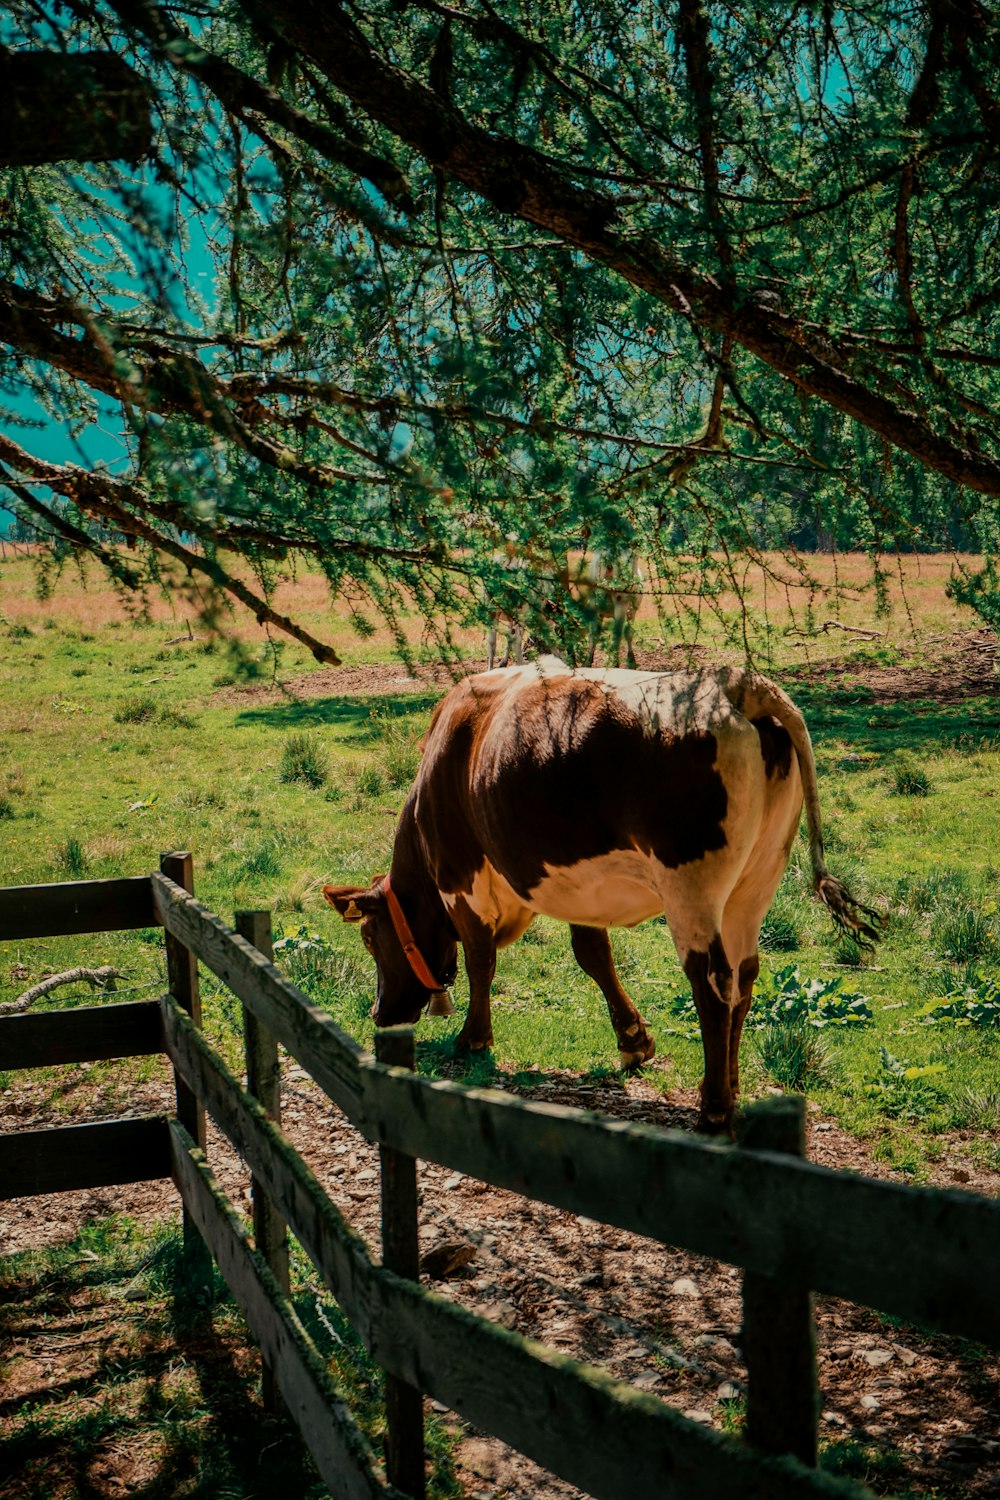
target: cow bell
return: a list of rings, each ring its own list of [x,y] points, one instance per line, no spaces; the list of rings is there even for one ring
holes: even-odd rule
[[[432,1017],[446,1017],[452,1015],[455,1009],[448,989],[431,991],[427,1008],[427,1016]]]

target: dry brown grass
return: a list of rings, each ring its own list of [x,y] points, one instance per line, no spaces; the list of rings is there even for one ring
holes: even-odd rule
[[[733,569],[734,586],[714,601],[699,600],[696,593],[673,595],[647,580],[638,618],[641,637],[649,647],[684,640],[711,646],[739,639],[745,627],[748,640],[760,642],[768,627],[773,631],[819,629],[828,622],[877,632],[882,643],[907,648],[934,634],[972,629],[979,623],[975,614],[948,598],[947,585],[954,572],[979,566],[977,558],[954,554],[891,556],[881,562],[886,579],[881,610],[876,607],[872,560],[861,554],[768,554],[764,564],[737,561]],[[61,629],[86,634],[130,628],[144,620],[182,635],[189,626],[200,639],[212,633],[214,620],[222,634],[253,646],[264,644],[265,632],[245,609],[214,598],[210,589],[179,571],[164,573],[164,586],[133,597],[116,590],[96,563],[68,566],[56,583],[57,598],[38,598],[35,549],[20,547],[15,557],[0,563],[0,616],[5,623],[38,631],[57,618]],[[331,599],[326,581],[318,571],[302,568],[280,574],[273,604],[335,647],[346,660],[383,660],[393,655],[392,635],[370,609],[364,610],[375,632],[362,640],[352,626],[348,601]],[[425,625],[415,614],[401,620],[406,639],[415,650],[428,638]],[[483,630],[471,628],[455,632],[459,646],[473,656],[483,654]],[[833,655],[857,640],[832,629],[823,641]],[[795,660],[796,642],[792,639],[782,654]],[[249,578],[245,564],[233,569]]]

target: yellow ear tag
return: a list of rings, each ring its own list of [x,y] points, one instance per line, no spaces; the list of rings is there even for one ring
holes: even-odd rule
[[[348,922],[360,922],[363,918],[363,914],[353,899],[351,899],[344,913],[344,920]]]

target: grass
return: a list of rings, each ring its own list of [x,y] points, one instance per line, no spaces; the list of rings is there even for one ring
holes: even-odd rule
[[[192,849],[199,897],[226,919],[237,908],[271,908],[277,936],[303,928],[326,944],[323,957],[295,957],[297,980],[366,1046],[371,1043],[372,970],[353,927],[344,926],[320,896],[322,881],[365,881],[389,865],[394,830],[436,694],[349,696],[326,670],[321,695],[289,694],[271,686],[273,658],[263,634],[246,627],[238,653],[225,650],[197,623],[191,638],[158,598],[144,618],[129,619],[113,593],[66,578],[43,608],[34,596],[32,567],[20,560],[3,565],[5,644],[0,667],[0,883],[7,885],[130,874],[152,869],[165,848]],[[993,1097],[1000,1081],[997,1043],[980,1027],[970,1043],[951,1044],[961,1029],[951,1018],[929,1027],[920,1020],[927,1002],[954,989],[969,961],[990,967],[999,951],[993,850],[1000,845],[1000,718],[993,697],[961,703],[873,703],[846,673],[844,679],[793,685],[816,745],[830,866],[887,910],[890,928],[873,960],[839,945],[822,911],[808,897],[806,845],[800,837],[763,933],[765,978],[794,964],[806,981],[839,975],[871,998],[872,1023],[823,1035],[831,1064],[805,1083],[810,1095],[862,1138],[907,1133],[919,1164],[929,1160],[939,1134],[978,1112],[968,1101]],[[510,1075],[534,1066],[589,1071],[614,1064],[614,1041],[602,998],[573,962],[566,927],[539,920],[524,941],[501,953],[496,980],[492,1066]],[[702,1067],[697,1032],[673,1011],[688,987],[661,921],[614,936],[622,976],[659,1039],[659,1060],[646,1076],[659,1088],[696,1084]],[[111,933],[7,945],[0,956],[0,1000],[13,998],[45,972],[108,962],[123,970],[122,998],[163,981],[160,940]],[[935,1097],[921,1117],[889,1116],[879,1106],[883,1048],[912,1068],[942,1063]],[[360,639],[341,610],[330,614],[316,579],[305,574],[296,587],[305,622],[325,629],[353,662],[389,659],[384,634]],[[927,634],[974,624],[943,596],[943,561],[923,559],[913,566],[911,608]],[[433,1068],[452,1047],[465,1012],[464,978],[459,977],[454,1018],[420,1025],[422,1065]],[[899,794],[887,772],[898,764],[932,771],[932,795]],[[304,679],[318,669],[306,651],[290,643],[281,658],[282,677]],[[804,647],[775,628],[757,637],[788,661],[801,659]],[[903,611],[881,627],[896,635],[875,651],[892,660],[908,631]],[[865,624],[863,601],[841,590],[844,622]],[[990,1162],[998,1144],[988,1135],[964,1148]],[[751,1092],[771,1082],[765,1064],[746,1070]],[[645,625],[647,649],[667,626],[653,619]],[[79,1003],[73,991],[57,991],[53,1006]],[[213,687],[224,663],[237,685]],[[846,638],[841,661],[864,663]],[[135,690],[109,694],[108,685],[131,681]],[[221,1005],[208,987],[205,1010]]]
[[[273,910],[279,965],[364,1045],[372,1044],[373,971],[354,928],[343,925],[320,896],[321,881],[365,881],[389,865],[395,826],[435,694],[347,696],[327,672],[321,695],[286,694],[271,686],[273,661],[264,638],[245,631],[239,653],[219,648],[201,627],[179,642],[180,624],[155,600],[147,618],[129,620],[114,595],[66,579],[42,610],[26,563],[4,564],[4,643],[0,672],[0,885],[141,873],[155,867],[162,849],[192,849],[198,896],[227,920],[236,908]],[[801,837],[765,927],[761,1000],[793,966],[804,984],[842,977],[844,990],[868,995],[872,1018],[856,1026],[767,1025],[749,1031],[743,1054],[745,1098],[779,1086],[802,1089],[904,1179],[924,1176],[949,1131],[971,1132],[958,1146],[970,1160],[1000,1170],[1000,1027],[925,1018],[929,1002],[962,991],[972,963],[985,984],[996,956],[994,849],[1000,846],[1000,721],[994,697],[960,704],[873,704],[849,678],[793,687],[815,739],[831,867],[886,908],[891,925],[873,961],[838,945],[824,914],[807,896],[807,849]],[[109,1454],[136,1454],[138,1491],[152,1499],[185,1493],[243,1498],[268,1492],[318,1500],[322,1487],[259,1409],[256,1366],[237,1315],[219,1288],[210,1324],[179,1325],[173,1291],[180,1271],[176,1236],[149,1236],[114,1220],[91,1226],[67,1248],[9,1262],[0,1272],[0,1318],[12,1339],[22,1318],[53,1328],[59,1306],[117,1319],[100,1368],[85,1372],[79,1393],[33,1380],[7,1409],[7,1453],[17,1476],[10,1500],[42,1500],[54,1464],[84,1484]],[[495,986],[494,1050],[463,1063],[454,1053],[467,995],[460,977],[453,1019],[420,1024],[418,1059],[423,1072],[485,1085],[510,1075],[526,1086],[556,1068],[601,1077],[614,1067],[615,1043],[602,998],[573,962],[566,927],[542,920],[500,958]],[[656,1033],[660,1054],[645,1079],[662,1090],[698,1082],[701,1044],[682,1003],[689,990],[662,921],[612,938],[621,976]],[[161,933],[152,930],[11,943],[0,949],[0,1001],[13,998],[47,972],[110,962],[123,971],[119,998],[155,994],[165,979]],[[378,1444],[378,1388],[372,1369],[303,1263],[296,1262],[295,1301]],[[129,1106],[129,1079],[142,1080],[158,1058],[40,1073],[53,1110],[69,1122],[89,1099]],[[300,581],[303,615],[354,662],[388,660],[385,636],[357,637],[342,612],[331,618],[315,578]],[[238,1068],[239,1004],[208,977],[202,982],[207,1034]],[[927,592],[914,609],[928,633],[970,624],[941,595],[939,560],[929,560]],[[824,1467],[874,1479],[882,1459],[846,1442],[826,1449]],[[446,1440],[432,1428],[436,1496],[453,1493]],[[317,668],[304,650],[286,647],[282,675],[304,679]],[[767,632],[777,676],[804,648]],[[894,767],[923,771],[928,794],[897,786]],[[60,1008],[93,999],[85,988],[57,990],[45,1004]],[[664,624],[647,618],[638,646],[669,638]],[[841,618],[864,625],[861,602],[843,593]],[[133,680],[133,693],[107,690]]]
[[[68,1244],[11,1257],[0,1265],[0,1334],[4,1348],[4,1423],[0,1454],[0,1482],[6,1500],[41,1500],[48,1496],[139,1493],[149,1500],[170,1500],[179,1495],[237,1500],[280,1494],[291,1500],[324,1500],[328,1493],[291,1425],[267,1415],[261,1404],[259,1357],[217,1269],[208,1295],[189,1270],[176,1224],[148,1227],[114,1215],[85,1228]],[[292,1258],[292,1298],[297,1314],[328,1363],[335,1382],[378,1453],[384,1436],[382,1378],[339,1309],[320,1286],[308,1261],[295,1246]],[[457,1495],[449,1440],[441,1424],[432,1417],[427,1434],[432,1465],[428,1489],[431,1500]]]

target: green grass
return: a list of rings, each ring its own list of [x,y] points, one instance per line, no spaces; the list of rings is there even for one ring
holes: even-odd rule
[[[272,659],[265,642],[229,657],[202,638],[166,644],[179,633],[175,623],[84,621],[76,583],[48,606],[55,628],[6,631],[0,679],[0,884],[15,885],[140,873],[154,868],[163,849],[191,849],[198,896],[226,919],[239,908],[271,908],[278,934],[302,927],[321,936],[328,957],[303,959],[298,981],[364,1044],[371,1044],[373,973],[354,927],[343,925],[318,890],[323,881],[366,881],[389,865],[394,829],[436,694],[291,696],[270,690]],[[828,920],[807,894],[807,851],[801,835],[764,931],[764,973],[798,965],[804,980],[844,976],[845,986],[870,996],[873,1024],[824,1036],[830,1064],[805,1084],[810,1095],[860,1137],[911,1140],[910,1159],[923,1171],[941,1132],[993,1117],[988,1103],[1000,1087],[1000,1047],[994,1029],[921,1022],[927,1003],[954,990],[971,961],[990,974],[1000,948],[994,850],[1000,846],[1000,719],[994,698],[957,704],[870,702],[847,678],[846,686],[792,686],[815,740],[830,867],[887,910],[890,927],[874,959],[838,944]],[[493,1069],[512,1075],[534,1066],[589,1071],[614,1066],[616,1049],[604,1002],[573,962],[566,927],[540,920],[523,941],[500,955],[495,985]],[[689,992],[663,922],[652,921],[613,939],[623,978],[658,1038],[659,1055],[647,1076],[660,1088],[696,1084],[702,1067],[698,1035],[676,1017],[673,1002]],[[12,999],[45,972],[108,962],[125,971],[121,992],[149,993],[164,978],[162,946],[156,933],[99,935],[8,944],[0,953],[0,1000]],[[911,1068],[940,1064],[934,1098],[916,1119],[884,1108],[882,1048]],[[456,1068],[450,1054],[465,1011],[465,983],[459,976],[454,1018],[420,1025],[422,1066]],[[886,771],[903,760],[929,774],[933,795],[898,795]],[[283,675],[304,677],[316,667],[304,649],[289,644],[280,660]],[[295,764],[324,766],[327,778],[282,775],[293,742],[310,748]],[[221,990],[205,982],[207,1024],[228,1030]],[[993,1125],[962,1148],[992,1164],[998,1152]],[[744,1075],[747,1092],[766,1089],[771,1078],[746,1047]],[[214,689],[222,661],[242,663],[241,688]],[[58,1007],[90,998],[83,990],[55,992],[49,1003]],[[23,563],[5,571],[28,597],[30,578]],[[122,704],[154,703],[122,719]]]

